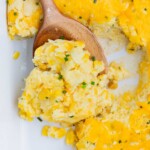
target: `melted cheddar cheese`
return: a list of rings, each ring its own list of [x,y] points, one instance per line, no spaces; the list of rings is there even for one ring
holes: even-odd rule
[[[143,113],[142,109],[140,110],[136,110],[130,118],[130,125],[129,127],[120,122],[116,121],[118,120],[110,121],[103,120],[96,118],[90,118],[88,119],[84,122],[79,123],[76,127],[75,131],[78,139],[79,139],[77,143],[76,144],[77,149],[80,150],[122,150],[120,149],[127,150],[138,150],[143,149],[147,150],[150,149],[150,144],[149,146],[150,140],[150,126],[149,122],[150,116],[148,113],[146,116],[144,121],[143,118],[144,114],[145,116],[145,112]],[[137,120],[137,115],[141,119]],[[139,126],[139,128],[136,127]]]

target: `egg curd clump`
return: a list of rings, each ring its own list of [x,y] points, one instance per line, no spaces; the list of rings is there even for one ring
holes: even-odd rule
[[[36,50],[35,55],[33,61],[36,67],[35,67],[26,80],[26,85],[23,93],[19,100],[18,106],[20,110],[20,116],[30,121],[35,117],[40,117],[44,120],[51,122],[57,122],[62,124],[71,125],[78,122],[91,116],[95,116],[104,112],[109,109],[112,103],[113,96],[107,89],[107,83],[110,81],[106,75],[99,75],[104,70],[104,66],[103,62],[95,60],[93,57],[91,57],[88,51],[84,50],[85,45],[81,42],[77,41],[73,41],[59,40],[53,41],[49,40],[49,42],[40,47]]]
[[[110,21],[113,18],[119,15],[122,11],[126,10],[130,2],[130,0],[100,0],[95,1],[91,0],[83,0],[82,2],[78,0],[54,0],[58,8],[62,13],[79,21],[84,24],[88,25],[96,23],[102,23]],[[8,0],[8,27],[9,33],[12,38],[16,35],[18,35],[22,37],[27,37],[34,36],[38,29],[40,25],[43,14],[39,0],[24,0],[26,1],[20,0]]]
[[[61,138],[66,135],[66,130],[64,128],[60,128],[51,126],[44,126],[42,130],[42,135],[45,136],[49,136],[54,138],[58,138],[56,139]]]
[[[42,10],[41,6],[39,2],[39,0],[7,0],[8,8],[7,7],[8,15],[7,19],[8,23],[8,31],[11,38],[13,39],[15,35],[22,37],[31,37],[35,35],[35,34],[38,30],[41,23],[42,15]]]

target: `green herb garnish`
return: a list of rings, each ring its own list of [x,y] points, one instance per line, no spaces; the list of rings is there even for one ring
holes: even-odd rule
[[[82,83],[82,88],[86,88],[87,87],[87,83],[85,82]]]
[[[58,79],[61,80],[63,79],[63,76],[60,74],[59,73]]]
[[[17,16],[17,12],[14,12],[14,16]]]
[[[97,3],[97,0],[93,0],[93,3]]]
[[[44,121],[39,117],[36,118],[41,122]]]
[[[92,61],[95,61],[96,59],[93,55],[91,58]]]
[[[65,94],[68,92],[65,90],[63,90],[62,93]]]
[[[106,17],[105,15],[105,19],[108,19],[107,15]]]
[[[57,103],[60,101],[56,100],[54,101]]]
[[[66,38],[63,36],[61,36],[58,38],[64,40]]]
[[[72,115],[73,116],[68,116],[71,118],[75,117]]]

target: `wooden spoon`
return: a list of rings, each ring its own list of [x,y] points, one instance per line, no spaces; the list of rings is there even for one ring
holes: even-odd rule
[[[79,40],[84,42],[85,44],[85,49],[87,49],[90,53],[93,56],[98,60],[100,60],[104,62],[105,66],[105,72],[107,69],[107,61],[103,51],[94,34],[86,27],[80,23],[74,20],[62,15],[58,10],[56,6],[53,1],[54,0],[40,0],[43,8],[44,16],[44,20],[42,25],[35,39],[34,44],[34,51],[40,46],[42,45],[50,39],[55,40],[61,38],[59,37],[63,37],[68,40]]]

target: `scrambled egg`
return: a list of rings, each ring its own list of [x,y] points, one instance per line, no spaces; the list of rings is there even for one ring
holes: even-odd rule
[[[45,120],[51,122],[57,122],[62,124],[71,125],[91,116],[95,116],[102,113],[112,105],[113,95],[107,90],[107,86],[109,79],[114,80],[109,77],[106,75],[100,75],[104,68],[103,62],[98,61],[94,59],[90,56],[89,51],[83,50],[85,46],[82,42],[74,41],[59,40],[53,41],[49,40],[49,42],[40,47],[36,50],[35,55],[33,61],[36,66],[26,80],[26,85],[22,96],[19,100],[18,106],[20,110],[20,116],[30,121],[35,117],[40,117]],[[112,72],[112,78],[114,74]]]
[[[135,1],[127,0],[86,0],[80,1],[70,0],[68,3],[68,0],[54,0],[59,10],[64,14],[79,21],[80,22],[88,26],[93,26],[96,24],[101,24],[112,21],[115,17],[118,23],[132,44],[134,48],[138,45],[145,46],[149,48],[150,37],[149,33],[150,17],[150,0],[133,0]],[[22,37],[27,37],[34,36],[37,31],[41,23],[43,17],[42,10],[39,0],[28,0],[24,1],[20,0],[8,0],[8,30],[11,37],[14,38],[15,35],[18,35]],[[114,26],[114,24],[111,25]]]

